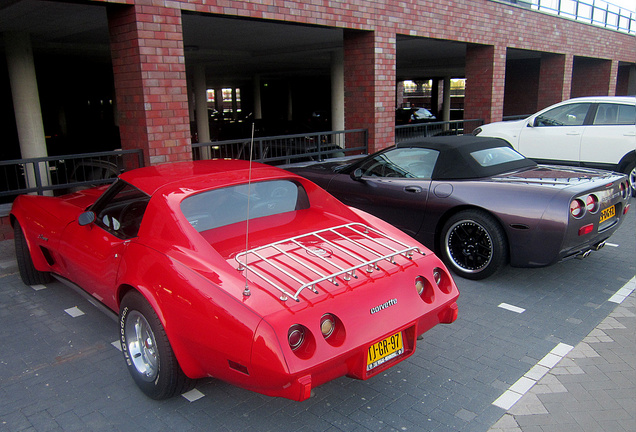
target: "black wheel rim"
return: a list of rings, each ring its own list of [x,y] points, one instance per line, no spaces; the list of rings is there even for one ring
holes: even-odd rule
[[[469,220],[462,220],[453,224],[447,232],[445,242],[445,246],[447,255],[455,266],[460,270],[469,273],[477,273],[484,270],[490,263],[493,257],[493,249],[491,237],[486,229],[477,222]]]

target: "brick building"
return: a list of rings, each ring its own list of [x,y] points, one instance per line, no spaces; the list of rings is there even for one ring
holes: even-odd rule
[[[367,129],[370,151],[393,144],[398,81],[434,79],[434,98],[442,103],[450,78],[466,78],[463,118],[497,122],[504,115],[527,114],[569,97],[592,95],[623,95],[636,93],[636,43],[633,14],[628,18],[631,34],[540,12],[513,0],[366,1],[352,0],[78,0],[71,2],[52,0],[4,0],[0,6],[0,106],[7,115],[0,118],[4,136],[0,160],[116,149],[143,149],[146,165],[192,159],[191,138],[198,127],[200,141],[208,141],[206,90],[230,87],[234,95],[240,89],[242,107],[255,118],[305,118],[310,112],[329,112],[331,130]]]
[[[55,57],[53,69],[64,70],[65,59],[98,80],[92,65],[105,64],[99,71],[112,81],[117,124],[122,148],[144,148],[147,162],[156,163],[190,159],[191,114],[189,108],[189,85],[196,70],[203,70],[207,87],[229,85],[240,87],[246,101],[254,84],[275,77],[280,81],[326,82],[327,93],[334,69],[341,71],[345,89],[328,101],[333,111],[338,103],[344,106],[343,120],[345,129],[368,128],[370,148],[377,149],[391,144],[394,136],[394,110],[396,106],[396,81],[403,79],[458,77],[467,78],[464,118],[480,118],[487,122],[499,120],[505,114],[530,113],[555,102],[574,96],[633,94],[635,85],[636,41],[634,35],[573,21],[508,3],[488,0],[393,1],[311,1],[153,0],[99,0],[68,2],[31,0],[10,0],[1,6],[0,28],[6,52],[12,32],[29,35],[41,94],[58,84],[42,77],[51,71],[52,64],[38,65],[38,59]],[[0,96],[8,107],[8,79],[3,79],[5,90]],[[79,94],[82,89],[69,86],[65,91]],[[90,78],[82,84],[91,87]]]

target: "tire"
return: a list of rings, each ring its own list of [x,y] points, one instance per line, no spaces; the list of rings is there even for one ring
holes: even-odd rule
[[[496,219],[488,213],[478,210],[466,210],[453,215],[444,225],[440,242],[440,249],[442,258],[446,265],[458,275],[465,278],[475,280],[483,279],[491,275],[508,260],[508,250],[506,236]]]
[[[629,184],[631,188],[631,195],[632,197],[636,197],[636,161],[631,161],[626,167],[624,172],[628,177]]]
[[[187,391],[194,387],[195,381],[187,377],[181,369],[175,356],[163,327],[156,313],[147,301],[136,290],[124,295],[120,309],[120,340],[124,357],[129,371],[137,386],[149,397],[157,400],[169,398]]]
[[[23,282],[27,285],[32,285],[45,284],[52,281],[51,273],[38,271],[34,266],[33,261],[25,237],[20,225],[16,220],[14,227],[14,240],[16,256],[20,275]]]

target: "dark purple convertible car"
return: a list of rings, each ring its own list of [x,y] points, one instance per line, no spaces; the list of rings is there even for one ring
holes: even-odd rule
[[[443,136],[404,142],[371,155],[332,159],[326,162],[290,165],[286,168],[315,182],[345,203],[373,214],[401,229],[434,250],[458,275],[471,279],[481,279],[489,276],[505,263],[518,267],[535,267],[549,265],[570,257],[585,257],[593,250],[599,250],[621,223],[629,208],[629,190],[626,175],[592,169],[538,165],[517,152],[501,139],[466,136]]]

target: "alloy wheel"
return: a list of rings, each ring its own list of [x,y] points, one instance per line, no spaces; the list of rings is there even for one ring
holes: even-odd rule
[[[445,241],[446,252],[456,266],[469,273],[476,273],[488,266],[492,259],[493,255],[492,239],[487,230],[481,225],[474,221],[468,220],[463,220],[457,222],[451,226],[447,233]]]
[[[154,334],[147,320],[142,314],[135,310],[130,312],[126,322],[125,327],[126,341],[128,345],[128,349],[134,366],[141,377],[147,381],[153,381],[156,377],[159,371],[159,356]]]

